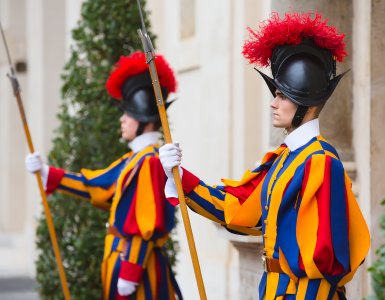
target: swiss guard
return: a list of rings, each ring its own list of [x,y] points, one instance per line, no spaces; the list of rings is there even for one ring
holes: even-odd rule
[[[176,193],[171,169],[177,165],[181,168],[183,188],[190,208],[199,214],[221,224],[232,232],[256,235],[262,235],[264,251],[261,257],[264,271],[259,288],[259,298],[267,300],[314,299],[346,299],[344,285],[350,281],[364,260],[370,245],[369,231],[352,190],[352,184],[335,149],[320,133],[318,117],[324,105],[332,94],[343,74],[336,76],[336,61],[342,61],[346,55],[344,37],[318,13],[288,13],[282,18],[275,12],[271,18],[261,24],[258,31],[250,30],[250,39],[244,43],[243,54],[251,63],[261,67],[271,66],[272,78],[259,71],[275,98],[271,103],[273,127],[284,129],[287,133],[284,141],[277,149],[265,155],[260,165],[252,171],[247,171],[241,180],[222,180],[224,186],[210,186],[187,170],[180,167],[182,154],[178,144],[167,144],[160,148],[160,159],[168,179],[165,188],[166,196],[175,203]]]
[[[183,299],[172,270],[164,247],[174,226],[174,207],[165,200],[164,187],[166,179],[158,157],[160,120],[150,75],[144,53],[136,52],[128,56],[122,56],[107,80],[106,87],[109,94],[120,103],[123,113],[120,119],[122,138],[128,141],[128,145],[131,150],[104,169],[98,170],[81,169],[79,173],[74,173],[43,164],[38,153],[26,156],[26,167],[32,173],[40,170],[45,184],[47,193],[62,192],[87,199],[96,207],[109,210],[110,214],[105,241],[105,248],[101,271],[104,300],[141,299]],[[177,88],[173,71],[163,57],[159,55],[155,59],[156,65],[164,99]]]

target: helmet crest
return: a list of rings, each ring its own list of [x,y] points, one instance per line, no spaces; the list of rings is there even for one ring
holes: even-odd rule
[[[135,52],[128,56],[121,56],[119,60],[116,64],[114,69],[111,73],[106,83],[106,88],[109,94],[114,98],[120,100],[123,98],[122,92],[122,88],[126,80],[132,77],[148,71],[148,66],[146,62],[145,54],[139,51]],[[176,91],[176,87],[177,85],[174,73],[166,61],[160,54],[155,57],[155,62],[160,83],[161,87],[166,89],[168,94]]]
[[[312,39],[317,47],[329,50],[336,59],[341,62],[347,54],[345,50],[344,34],[339,34],[335,27],[327,25],[327,19],[323,19],[319,13],[314,13],[310,12],[301,14],[296,12],[292,13],[286,13],[283,19],[280,18],[278,13],[274,11],[271,18],[260,24],[258,32],[248,28],[250,39],[245,41],[242,53],[249,63],[257,65],[261,67],[267,67],[270,65],[273,52],[276,47],[282,45],[297,45],[301,43],[303,39]]]

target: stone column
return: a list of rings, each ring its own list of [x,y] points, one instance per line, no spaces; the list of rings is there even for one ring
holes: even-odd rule
[[[238,252],[239,268],[238,270],[239,274],[239,290],[237,295],[237,299],[242,300],[253,300],[259,299],[259,284],[263,274],[263,269],[261,257],[263,250],[262,241],[262,237],[237,235],[230,233],[222,227],[218,226],[219,235],[229,240]]]
[[[370,67],[370,86],[371,98],[366,102],[371,108],[370,123],[371,133],[370,131],[371,153],[370,169],[371,187],[371,212],[372,224],[371,228],[372,236],[372,255],[375,260],[374,250],[385,242],[384,238],[379,229],[379,222],[380,218],[385,212],[385,208],[379,204],[385,197],[384,173],[385,165],[384,161],[385,153],[385,141],[384,136],[385,128],[384,124],[385,110],[385,103],[384,99],[385,91],[385,57],[384,53],[385,45],[385,39],[384,35],[385,29],[385,25],[383,21],[385,9],[385,0],[372,0],[371,22]]]

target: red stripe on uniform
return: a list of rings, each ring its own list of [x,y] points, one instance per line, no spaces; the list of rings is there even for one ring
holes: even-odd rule
[[[318,207],[318,214],[319,222],[317,234],[317,242],[313,257],[313,259],[321,273],[326,274],[339,274],[343,271],[342,267],[335,258],[332,242],[332,238],[330,218],[330,204],[331,180],[330,176],[332,157],[327,156],[325,160],[324,181],[320,188],[317,192],[316,195]]]
[[[165,222],[164,217],[165,201],[164,188],[166,180],[166,177],[159,159],[155,157],[151,157],[149,161],[150,165],[150,172],[151,176],[155,202],[156,208],[156,215],[155,226],[156,230],[165,231]]]

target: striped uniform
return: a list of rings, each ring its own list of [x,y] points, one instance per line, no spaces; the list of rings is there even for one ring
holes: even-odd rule
[[[249,170],[240,181],[223,180],[224,186],[210,187],[185,169],[182,181],[189,207],[199,214],[223,225],[231,231],[256,235],[263,235],[263,244],[266,257],[278,259],[283,273],[265,272],[260,283],[259,292],[260,299],[304,299],[308,300],[321,299],[345,299],[344,285],[351,279],[367,253],[369,248],[370,240],[368,229],[351,188],[351,182],[343,167],[336,151],[322,136],[317,136],[298,149],[292,151],[284,145],[272,152],[266,154],[260,166],[251,172]]]
[[[136,153],[130,152],[117,160],[105,169],[99,170],[82,169],[79,174],[73,173],[60,169],[50,167],[47,189],[47,193],[58,191],[90,200],[91,204],[97,207],[110,210],[109,224],[110,228],[114,228],[115,234],[107,234],[105,241],[105,248],[102,266],[102,278],[104,293],[103,299],[182,299],[179,289],[172,272],[165,252],[162,247],[168,239],[168,235],[174,226],[174,207],[165,200],[164,191],[165,176],[158,158],[158,145],[151,145]],[[135,293],[128,297],[123,297],[117,294],[117,281],[119,277],[131,281],[139,283]]]

